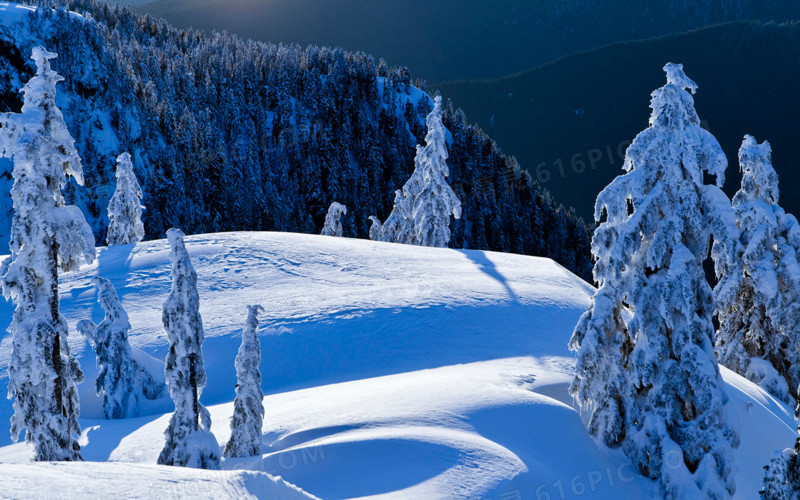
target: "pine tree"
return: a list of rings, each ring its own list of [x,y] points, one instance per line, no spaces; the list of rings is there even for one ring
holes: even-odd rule
[[[259,305],[248,306],[248,315],[242,335],[242,342],[235,361],[237,374],[236,397],[234,403],[234,412],[231,422],[231,437],[226,446],[224,452],[224,457],[247,457],[261,454],[262,429],[264,416],[263,395],[261,384],[262,379],[260,371],[261,355],[260,343],[257,335],[258,321],[258,314],[264,310]]]
[[[81,460],[80,449],[77,438],[80,434],[77,384],[84,379],[77,359],[70,355],[67,341],[68,325],[59,312],[58,271],[75,269],[83,262],[91,263],[95,258],[94,237],[80,210],[74,206],[66,206],[62,193],[68,175],[82,185],[82,166],[72,138],[55,103],[56,84],[63,79],[50,68],[50,61],[57,55],[37,46],[30,57],[36,62],[36,73],[23,88],[24,102],[21,114],[0,114],[0,156],[12,156],[14,184],[12,188],[13,214],[10,245],[11,257],[2,264],[4,296],[13,300],[16,306],[9,331],[13,336],[13,350],[9,370],[9,395],[14,398],[14,415],[11,421],[11,437],[16,440],[22,430],[26,429],[26,441],[34,445],[36,461]]]
[[[415,234],[415,243],[422,246],[447,247],[450,239],[450,214],[457,219],[461,217],[461,204],[446,179],[449,175],[449,168],[446,162],[448,157],[445,130],[442,120],[441,96],[437,96],[434,101],[434,108],[427,117],[428,132],[425,139],[426,147],[417,146],[416,164],[415,174],[420,171],[422,180],[418,185],[407,184],[404,188],[404,194],[407,199],[413,199],[411,214],[414,220]]]
[[[108,209],[109,225],[107,231],[106,241],[108,245],[120,245],[137,243],[143,239],[145,233],[141,217],[143,208],[141,204],[142,191],[134,173],[130,154],[126,152],[117,156],[116,183],[116,189],[109,202]]]
[[[743,248],[735,265],[722,274],[717,292],[720,327],[716,347],[720,363],[753,381],[787,404],[796,405],[800,365],[798,329],[800,322],[800,266],[797,259],[797,239],[800,229],[795,218],[786,214],[779,206],[778,176],[771,164],[771,149],[769,143],[759,144],[749,135],[744,138],[739,154],[742,185],[732,200]]]
[[[450,175],[446,161],[448,157],[445,129],[442,120],[442,104],[441,95],[434,98],[434,107],[427,117],[428,132],[425,139],[426,147],[416,146],[415,169],[400,191],[396,191],[393,210],[381,229],[380,241],[440,247],[446,247],[450,239],[449,223],[451,214],[457,219],[461,216],[461,203],[445,179]]]
[[[201,392],[206,383],[202,347],[204,336],[203,324],[199,311],[199,297],[197,289],[197,277],[183,240],[185,235],[178,229],[171,229],[166,232],[171,251],[170,258],[172,265],[172,289],[163,307],[163,325],[169,341],[169,350],[166,358],[165,373],[170,395],[176,407],[165,434],[166,442],[158,460],[160,465],[172,465],[208,469],[220,469],[220,450],[215,437],[210,431],[211,421],[209,412],[199,401]]]
[[[343,231],[341,220],[342,215],[347,214],[347,207],[334,201],[330,206],[326,215],[325,223],[321,233],[321,235],[342,237]]]
[[[652,93],[650,127],[638,135],[628,149],[623,167],[627,173],[616,178],[598,197],[594,217],[600,224],[593,237],[594,275],[599,287],[590,309],[581,318],[570,341],[570,348],[578,353],[576,372],[570,391],[590,413],[589,430],[599,442],[622,449],[642,475],[656,480],[662,498],[726,498],[733,494],[732,449],[738,445],[738,437],[725,420],[723,407],[727,400],[713,347],[714,336],[712,291],[701,267],[709,252],[710,238],[714,238],[713,256],[718,269],[732,264],[738,234],[729,200],[718,187],[723,184],[726,159],[714,137],[700,127],[692,96],[697,85],[685,75],[681,65],[666,64],[667,84]],[[704,184],[704,173],[716,177],[716,186]]]
[[[106,318],[97,326],[89,320],[83,320],[78,323],[78,329],[90,342],[97,356],[99,369],[96,381],[96,393],[103,398],[104,415],[106,419],[119,419],[138,414],[139,403],[144,399],[157,399],[165,393],[163,384],[156,382],[150,374],[135,361],[128,339],[131,326],[127,315],[112,284],[104,278],[94,277],[91,282],[98,288],[98,299]]]

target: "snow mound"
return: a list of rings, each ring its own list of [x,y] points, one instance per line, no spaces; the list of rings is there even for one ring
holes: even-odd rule
[[[565,348],[573,327],[589,303],[593,288],[548,259],[488,252],[427,248],[331,237],[282,233],[226,233],[185,238],[197,275],[206,339],[204,347],[208,384],[201,397],[213,417],[211,429],[221,446],[229,439],[236,378],[234,361],[248,304],[264,305],[260,329],[265,416],[261,457],[224,460],[221,474],[171,468],[158,474],[209,479],[208,490],[246,482],[234,474],[268,473],[321,498],[547,498],[651,498],[652,483],[636,475],[623,454],[597,447],[589,437],[566,389],[574,367],[574,356]],[[169,250],[165,240],[99,249],[97,263],[62,278],[62,310],[72,329],[80,318],[103,319],[90,278],[98,274],[112,281],[131,319],[130,342],[145,355],[163,360],[167,344],[161,323],[161,307],[170,289]],[[88,378],[81,386],[83,457],[93,466],[119,469],[164,471],[155,465],[172,409],[170,400],[152,402],[138,418],[106,422],[92,387],[96,373],[94,354],[84,339],[74,333],[69,340]],[[795,436],[793,412],[742,377],[722,369],[730,401],[725,410],[742,437],[737,453],[737,498],[753,498],[760,487],[762,468],[775,450],[792,445]],[[4,486],[37,474],[35,466],[0,465]],[[26,444],[0,447],[0,462],[25,462],[31,457]],[[0,339],[0,393],[5,392],[11,339],[6,335]],[[11,402],[0,402],[0,445],[7,444]],[[11,304],[0,303],[0,321],[10,322]],[[219,498],[234,497],[233,490],[216,490]]]
[[[138,499],[169,498],[206,499],[210,500],[224,498],[286,500],[304,500],[316,498],[280,479],[273,478],[264,473],[244,471],[207,471],[194,469],[141,464],[128,464],[122,465],[109,463],[62,463],[0,464],[0,474],[4,479],[0,498],[96,499],[109,497],[110,492],[116,498]]]

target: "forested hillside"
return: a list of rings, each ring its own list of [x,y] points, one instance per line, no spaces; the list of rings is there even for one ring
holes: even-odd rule
[[[335,200],[350,208],[344,220],[344,236],[367,237],[370,214],[384,219],[391,210],[394,190],[402,186],[412,171],[416,144],[424,138],[424,118],[432,106],[430,97],[419,89],[405,68],[392,68],[366,54],[328,48],[270,45],[221,34],[210,35],[174,29],[164,21],[140,16],[95,0],[62,1],[57,9],[41,8],[32,14],[7,14],[0,29],[0,99],[4,110],[18,110],[21,104],[17,91],[32,73],[29,50],[39,43],[60,54],[52,65],[65,79],[57,99],[84,162],[86,188],[67,187],[66,198],[82,208],[99,241],[104,235],[107,222],[106,206],[113,190],[114,157],[129,150],[143,188],[147,238],[162,237],[169,227],[182,227],[188,234],[236,230],[270,230],[319,233],[328,206]],[[448,104],[443,115],[450,145],[450,182],[463,205],[463,216],[452,225],[451,247],[489,249],[552,257],[585,278],[589,277],[589,232],[573,211],[558,207],[549,194],[535,183],[478,128],[470,125],[462,113]],[[9,163],[2,172],[3,210],[9,214]],[[3,220],[0,231],[7,238],[9,220]]]

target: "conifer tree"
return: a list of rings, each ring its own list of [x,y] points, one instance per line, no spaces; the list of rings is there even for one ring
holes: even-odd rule
[[[720,363],[753,381],[787,404],[796,405],[800,365],[798,330],[800,326],[800,267],[797,254],[800,232],[800,227],[794,217],[785,213],[779,205],[778,176],[771,164],[771,149],[769,143],[758,144],[754,138],[748,135],[744,139],[738,155],[743,184],[732,200],[743,248],[735,265],[723,273],[717,293],[720,326],[716,347]]]
[[[22,430],[26,430],[26,441],[34,446],[34,459],[38,461],[65,461],[82,460],[77,438],[80,434],[77,385],[84,379],[77,359],[70,355],[67,339],[68,325],[59,312],[58,271],[75,269],[83,262],[91,263],[95,258],[94,237],[80,210],[74,206],[66,206],[62,193],[68,175],[82,185],[82,166],[72,138],[55,103],[56,84],[63,79],[50,68],[50,61],[57,55],[37,46],[32,52],[37,72],[23,88],[24,100],[21,114],[0,114],[0,155],[13,158],[13,213],[10,244],[11,256],[1,265],[3,295],[13,300],[16,306],[9,331],[13,336],[13,350],[9,370],[9,396],[13,398],[14,415],[11,420],[11,437],[16,440]]]
[[[120,245],[137,243],[143,239],[145,232],[141,217],[143,208],[141,204],[142,191],[134,173],[130,153],[124,152],[117,157],[116,180],[116,189],[109,202],[108,209],[109,225],[107,231],[106,241],[108,245]]]
[[[248,306],[248,316],[242,334],[242,342],[235,361],[237,374],[236,397],[234,403],[234,412],[231,422],[231,436],[224,450],[224,457],[244,457],[260,455],[264,414],[262,382],[260,369],[261,357],[260,343],[257,335],[258,321],[258,315],[264,309],[257,305]]]
[[[321,235],[342,237],[343,231],[341,220],[342,215],[347,214],[347,207],[334,201],[330,206],[326,216],[325,223],[321,233]]]
[[[135,361],[128,339],[129,332],[131,328],[127,314],[122,305],[112,284],[104,278],[94,277],[91,282],[98,288],[98,300],[106,316],[98,326],[89,320],[83,320],[78,323],[78,329],[90,341],[98,359],[99,370],[96,381],[96,393],[103,398],[104,415],[106,419],[120,419],[137,414],[140,402],[144,399],[156,399],[164,393],[164,385],[156,382],[150,374]]]
[[[591,245],[595,259],[594,276],[599,288],[589,309],[581,318],[570,341],[570,348],[577,352],[577,370],[570,391],[590,414],[588,429],[600,443],[623,450],[640,473],[656,481],[661,498],[730,498],[736,485],[732,473],[732,449],[738,445],[738,436],[725,420],[723,408],[727,400],[713,347],[714,336],[712,291],[701,267],[709,252],[710,238],[714,238],[713,256],[718,270],[733,263],[738,233],[730,203],[719,187],[723,184],[726,159],[714,136],[701,128],[692,97],[697,85],[683,73],[682,65],[666,64],[667,84],[652,93],[650,127],[636,137],[625,155],[625,171],[598,195],[594,216],[599,223]],[[716,177],[716,186],[704,184],[704,173]]]
[[[417,146],[417,154],[415,160],[416,169],[414,174],[421,172],[422,181],[418,184],[407,183],[404,189],[404,194],[407,199],[413,200],[411,214],[414,220],[415,236],[415,244],[434,247],[447,247],[450,239],[449,223],[451,215],[457,219],[461,217],[461,204],[446,179],[449,175],[449,168],[446,161],[448,157],[445,129],[442,120],[441,96],[437,96],[434,101],[434,108],[427,117],[428,132],[425,139],[426,147]]]
[[[415,160],[415,169],[401,191],[396,191],[393,210],[381,229],[379,240],[400,243],[439,247],[447,247],[450,239],[449,223],[451,215],[458,219],[461,215],[461,203],[445,179],[449,176],[449,168],[446,161],[448,157],[446,138],[446,130],[442,122],[442,100],[440,95],[434,99],[434,108],[426,118],[428,130],[424,147],[417,145]]]
[[[160,465],[172,465],[208,469],[220,469],[220,451],[214,435],[210,432],[211,420],[209,412],[199,401],[200,395],[207,382],[202,351],[204,336],[202,320],[199,311],[199,297],[197,289],[197,277],[184,243],[184,235],[179,229],[169,229],[167,235],[171,251],[170,258],[172,265],[172,289],[163,307],[163,325],[169,341],[169,350],[166,358],[165,373],[170,395],[176,407],[165,434],[166,442],[158,460]]]

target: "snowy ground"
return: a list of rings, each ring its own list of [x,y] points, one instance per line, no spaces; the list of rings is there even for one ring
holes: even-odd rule
[[[11,445],[7,435],[11,404],[0,400],[0,496],[48,495],[54,486],[77,481],[90,498],[109,480],[127,496],[141,496],[298,498],[302,493],[273,478],[277,476],[319,498],[391,497],[415,498],[650,498],[650,482],[636,476],[622,455],[595,447],[565,391],[575,360],[565,347],[576,320],[589,303],[592,288],[548,259],[483,252],[421,248],[357,240],[279,233],[239,233],[189,237],[186,242],[197,269],[207,339],[204,347],[209,383],[201,398],[213,414],[213,431],[222,445],[228,438],[235,382],[234,361],[247,304],[261,303],[267,311],[260,331],[266,414],[263,457],[225,462],[223,473],[154,466],[171,410],[169,400],[152,403],[139,418],[106,422],[92,387],[97,368],[88,342],[74,333],[70,343],[88,377],[80,387],[85,464],[15,465],[29,460],[30,450],[23,444]],[[80,318],[102,319],[89,278],[97,273],[113,281],[132,320],[131,341],[156,368],[166,352],[166,339],[161,326],[161,305],[170,287],[167,242],[159,241],[99,250],[98,264],[63,277],[62,309],[72,328]],[[795,423],[791,412],[741,377],[724,370],[730,401],[727,412],[740,430],[742,443],[737,453],[737,498],[753,498],[759,487],[762,469],[774,450],[793,444]],[[6,334],[0,342],[0,392],[5,393],[10,340]],[[0,303],[0,325],[10,322],[11,304]]]

